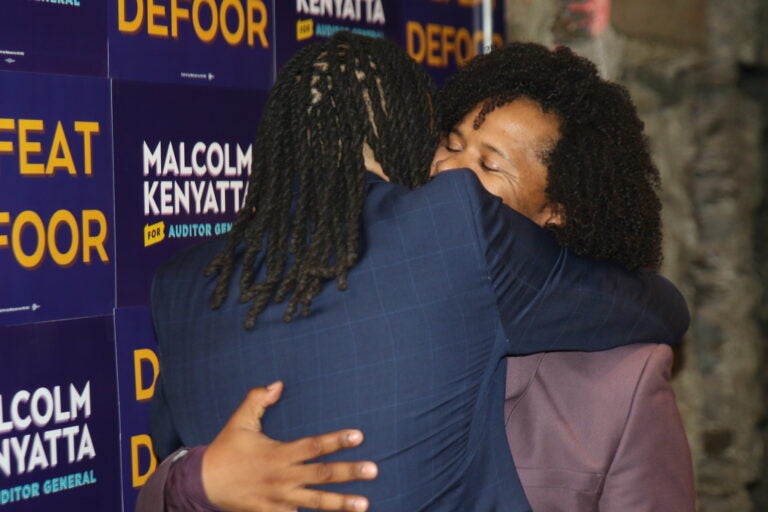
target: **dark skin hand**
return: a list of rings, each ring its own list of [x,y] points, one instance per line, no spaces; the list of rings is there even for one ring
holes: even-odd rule
[[[284,443],[269,438],[261,431],[261,419],[267,408],[277,402],[283,390],[282,382],[274,382],[271,386],[252,389],[213,442],[205,450],[202,462],[203,486],[210,502],[220,509],[230,512],[271,512],[294,511],[298,508],[340,511],[364,511],[368,509],[368,501],[364,496],[345,495],[308,488],[312,485],[375,479],[378,469],[374,462],[334,462],[330,463],[308,462],[321,456],[360,445],[363,440],[362,432],[355,430],[343,430]]]

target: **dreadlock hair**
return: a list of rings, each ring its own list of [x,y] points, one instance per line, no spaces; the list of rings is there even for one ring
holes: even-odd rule
[[[661,205],[658,195],[660,180],[658,171],[652,161],[640,119],[626,89],[620,85],[601,79],[593,63],[562,46],[552,51],[541,45],[529,43],[513,43],[475,58],[448,81],[440,96],[443,113],[442,132],[447,133],[477,106],[482,105],[473,125],[478,128],[490,112],[519,98],[526,97],[538,103],[544,111],[558,115],[560,138],[543,159],[548,169],[547,200],[562,205],[566,219],[563,227],[551,227],[560,244],[582,255],[615,261],[631,269],[643,267],[657,270],[661,262]]]
[[[246,201],[236,218],[224,249],[206,268],[206,276],[217,276],[211,303],[213,309],[220,307],[227,297],[233,276],[239,267],[239,302],[250,303],[243,326],[252,329],[258,316],[270,302],[279,303],[288,298],[283,320],[290,322],[300,307],[302,316],[309,315],[312,299],[320,292],[324,282],[335,278],[341,290],[347,287],[347,271],[356,264],[360,253],[360,217],[365,197],[363,146],[366,141],[391,181],[413,188],[426,182],[432,153],[439,140],[435,87],[423,69],[393,43],[340,31],[328,40],[303,48],[282,68],[270,94],[256,139]],[[259,279],[261,264],[266,267]]]

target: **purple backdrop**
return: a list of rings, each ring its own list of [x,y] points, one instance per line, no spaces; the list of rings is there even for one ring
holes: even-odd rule
[[[154,384],[157,374],[156,345],[149,308],[138,307],[136,308],[120,308],[115,311],[115,324],[119,385],[118,389],[120,406],[121,460],[124,511],[134,511],[138,490],[155,467],[149,435],[149,402],[154,391]]]
[[[300,48],[310,43],[325,39],[340,30],[347,30],[375,37],[385,37],[396,41],[399,33],[399,24],[402,0],[370,0],[334,2],[320,2],[309,0],[276,2],[275,24],[276,28],[276,58],[278,69]]]
[[[111,315],[84,319],[0,327],[4,362],[0,378],[0,505],[5,510],[36,512],[88,510],[95,511],[117,511],[120,506],[119,460],[113,322]]]
[[[145,80],[198,85],[203,84],[267,89],[272,85],[274,73],[273,42],[274,21],[271,0],[217,0],[186,2],[175,0],[114,0],[109,3],[109,75],[114,78],[134,80]]]
[[[396,41],[416,60],[426,68],[438,85],[442,85],[446,79],[473,56],[482,50],[482,14],[480,2],[476,0],[403,0],[403,10]],[[500,45],[503,40],[503,1],[495,0],[494,14],[495,44]]]
[[[106,2],[89,0],[64,0],[54,3],[31,0],[2,0],[2,13],[0,17],[0,70],[28,71],[105,76],[107,47],[106,26]]]
[[[114,301],[112,169],[111,164],[111,130],[108,81],[104,79],[0,72],[0,252],[2,283],[0,290],[0,325],[105,314],[111,313]]]
[[[117,242],[117,302],[119,306],[148,305],[151,279],[157,266],[180,249],[226,231],[243,199],[250,167],[247,162],[252,156],[252,145],[265,94],[256,90],[224,89],[115,81],[113,85],[115,136],[115,183],[116,229],[121,235]]]
[[[278,2],[275,15],[276,37],[276,60],[278,69],[302,46],[328,37],[338,30],[347,30],[375,37],[385,37],[396,42],[406,49],[413,58],[422,64],[439,86],[462,64],[483,48],[480,33],[482,26],[480,2],[465,0],[349,0],[327,3],[308,0]],[[494,10],[494,24],[496,28],[496,45],[502,42],[503,2],[497,1]]]

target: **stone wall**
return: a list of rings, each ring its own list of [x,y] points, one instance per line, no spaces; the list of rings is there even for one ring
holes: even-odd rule
[[[507,0],[507,33],[509,40],[530,40],[548,45],[565,44],[595,61],[603,75],[628,87],[643,118],[663,180],[665,247],[664,273],[682,289],[692,310],[692,325],[678,359],[674,384],[694,457],[699,510],[709,512],[768,510],[768,468],[763,458],[766,384],[763,375],[768,308],[764,307],[768,267],[768,207],[765,202],[764,184],[768,181],[761,149],[766,118],[760,107],[768,104],[768,23],[768,0],[571,0]]]

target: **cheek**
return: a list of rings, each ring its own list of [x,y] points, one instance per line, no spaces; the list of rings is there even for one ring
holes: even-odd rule
[[[491,194],[501,199],[504,204],[518,211],[521,205],[518,196],[518,192],[512,184],[507,180],[491,173],[487,172],[475,172],[475,173],[485,190]]]

